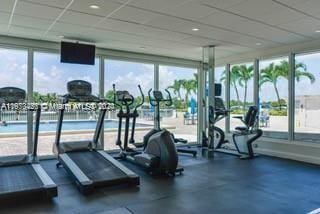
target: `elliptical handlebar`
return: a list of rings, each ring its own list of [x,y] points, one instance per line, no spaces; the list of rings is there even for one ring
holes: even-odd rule
[[[156,100],[152,98],[151,91],[152,93],[152,89],[153,88],[149,89],[148,93],[149,99],[150,104],[155,107],[156,106],[157,106]]]
[[[136,104],[135,110],[136,110],[143,105],[145,100],[144,95],[143,93],[140,85],[138,85],[138,86],[140,93],[141,97],[141,101],[137,106]]]
[[[171,95],[168,89],[165,89],[165,91],[166,91],[168,95],[168,99],[162,100],[166,102],[165,105],[167,106],[171,106],[173,103]]]
[[[162,98],[161,100],[159,99],[153,98],[155,97],[151,95],[152,89],[152,87],[148,92],[149,97],[149,101],[152,106],[157,106],[161,103],[159,102],[165,102],[166,107],[167,106],[171,106],[173,103],[171,95],[168,89],[165,89],[166,92],[168,96],[167,95],[167,99]],[[161,93],[161,91],[158,92]]]

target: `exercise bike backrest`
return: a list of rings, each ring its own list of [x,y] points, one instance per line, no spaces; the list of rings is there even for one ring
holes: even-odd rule
[[[159,102],[164,102],[166,106],[171,106],[173,104],[172,99],[170,92],[166,89],[165,90],[168,96],[166,97],[168,98],[164,98],[162,92],[160,91],[154,90],[153,92],[153,96],[151,96],[152,89],[151,88],[148,92],[150,104],[153,106],[157,106],[161,103]]]

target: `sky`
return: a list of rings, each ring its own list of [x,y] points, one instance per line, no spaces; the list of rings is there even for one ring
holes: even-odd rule
[[[94,94],[98,94],[98,75],[99,63],[97,59],[94,66],[90,65],[78,65],[74,64],[60,63],[59,55],[55,54],[41,53],[35,53],[34,60],[34,90],[44,94],[49,93],[66,94],[66,83],[71,80],[80,79],[88,81],[92,83]],[[144,93],[146,94],[149,89],[154,87],[154,69],[152,64],[147,64],[114,60],[107,60],[105,63],[105,91],[111,90],[113,82],[121,90],[125,89],[130,91],[136,97],[139,93],[137,85],[141,84]],[[0,49],[0,86],[14,86],[26,89],[27,71],[27,52],[18,50]],[[307,66],[307,71],[312,73],[316,77],[316,82],[311,84],[307,78],[302,78],[300,82],[296,82],[296,96],[305,95],[320,95],[320,84],[317,83],[320,79],[320,68],[318,64],[320,60],[320,53],[315,53],[306,55],[296,55],[296,61],[305,63]],[[172,84],[175,79],[194,79],[195,69],[182,68],[169,66],[160,66],[159,73],[160,82],[159,83],[162,90]],[[276,97],[274,89],[270,83],[266,83],[260,90],[260,101],[275,101]],[[284,78],[279,80],[277,84],[281,98],[287,99],[288,89],[288,81]],[[265,68],[269,63],[273,62],[276,64],[287,58],[275,59],[260,61],[260,69]],[[253,93],[253,79],[248,83],[248,101],[252,101]],[[220,80],[224,67],[216,68],[216,81]],[[243,99],[244,93],[244,88],[239,88],[240,99]],[[231,87],[231,99],[236,99],[235,91]],[[196,98],[196,93],[190,96]],[[252,63],[246,63],[248,66]]]
[[[98,94],[99,68],[99,61],[95,60],[95,65],[81,65],[64,63],[60,63],[60,58],[58,54],[42,53],[36,52],[34,56],[34,91],[40,92],[41,94],[54,93],[61,95],[67,93],[66,85],[68,81],[79,79],[88,81],[92,84],[93,94]],[[105,65],[105,92],[112,89],[112,84],[116,84],[117,90],[127,90],[135,96],[139,95],[138,84],[141,84],[145,96],[150,88],[154,88],[154,65],[148,64],[115,60],[106,60]],[[9,86],[14,86],[26,89],[27,71],[27,52],[23,51],[0,49],[0,73],[2,77],[0,79],[0,87]],[[183,68],[168,66],[159,66],[160,87],[162,90],[172,84],[175,79],[193,79],[196,69]],[[196,97],[194,93],[192,96]]]

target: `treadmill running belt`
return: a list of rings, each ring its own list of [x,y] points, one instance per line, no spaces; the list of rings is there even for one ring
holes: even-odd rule
[[[42,182],[33,168],[31,164],[28,164],[24,165],[18,165],[14,166],[2,167],[0,169],[0,193],[12,192],[26,190],[35,189],[39,188],[43,186]]]
[[[115,180],[125,178],[127,178],[127,175],[118,168],[108,161],[101,155],[97,152],[90,152],[87,151],[83,152],[72,152],[68,153],[68,155],[77,165],[83,172],[87,177],[93,181],[98,181]]]

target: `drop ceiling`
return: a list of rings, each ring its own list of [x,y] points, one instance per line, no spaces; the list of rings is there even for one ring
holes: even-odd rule
[[[60,41],[61,39],[76,38],[81,41],[91,41],[99,47],[139,52],[197,60],[201,59],[202,51],[201,46],[217,45],[216,54],[217,59],[241,54],[295,43],[308,41],[320,38],[320,33],[314,32],[320,29],[320,0],[314,0],[1,0],[0,9],[0,35],[4,35],[52,41]],[[100,9],[92,9],[89,5],[98,5]],[[197,27],[198,31],[193,30]]]

